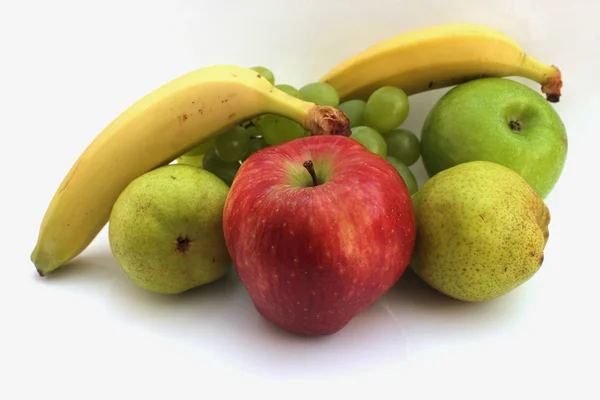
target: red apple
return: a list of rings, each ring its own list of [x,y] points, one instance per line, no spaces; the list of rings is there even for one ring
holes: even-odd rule
[[[341,330],[358,314],[377,300],[398,281],[408,265],[415,239],[415,218],[410,196],[404,181],[392,165],[357,142],[347,137],[326,135],[306,137],[263,149],[249,157],[239,169],[226,200],[223,219],[225,239],[236,270],[256,309],[266,320],[289,331],[304,335],[328,335]]]

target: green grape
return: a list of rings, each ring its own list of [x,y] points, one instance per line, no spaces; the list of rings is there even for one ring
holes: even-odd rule
[[[313,82],[306,85],[299,89],[303,100],[315,103],[322,106],[328,106],[337,107],[340,101],[338,93],[334,87],[326,83],[317,82]]]
[[[363,125],[366,102],[363,100],[357,99],[349,100],[340,104],[337,108],[345,113],[348,118],[350,122],[350,128]]]
[[[201,167],[204,155],[205,154],[201,154],[197,156],[191,155],[193,156],[190,156],[185,154],[176,159],[176,163],[178,164],[182,164],[189,165],[196,167]]]
[[[373,153],[377,154],[382,157],[387,157],[387,145],[381,134],[375,130],[371,128],[364,126],[359,126],[351,129],[351,133],[350,138],[356,140],[364,146]]]
[[[420,142],[416,135],[410,131],[405,129],[397,129],[384,135],[383,135],[388,147],[388,154],[392,156],[408,166],[413,164],[420,158]]]
[[[262,138],[252,138],[250,141],[248,148],[248,152],[246,158],[258,151],[269,146],[267,142]]]
[[[275,82],[275,78],[273,72],[267,68],[262,66],[257,66],[250,68],[250,69],[255,71],[261,75],[266,79],[267,79],[273,86]]]
[[[387,161],[398,171],[405,183],[411,196],[418,191],[418,185],[416,180],[410,168],[400,161],[392,156],[387,156]]]
[[[233,128],[219,135],[215,141],[214,148],[217,155],[223,160],[227,162],[235,162],[241,160],[245,157],[248,147],[250,136],[246,130],[246,129],[240,126],[234,126]]]
[[[211,139],[202,143],[201,143],[190,150],[183,155],[187,156],[191,156],[194,157],[199,156],[203,154],[210,148],[214,145],[215,140],[216,139],[212,138]]]
[[[257,123],[260,117],[260,116],[256,117],[248,120],[246,120],[239,125],[247,130],[247,134],[251,137],[260,137],[261,135],[260,131],[257,126]]]
[[[250,125],[246,127],[246,131],[249,137],[252,138],[260,137],[262,135],[256,125]]]
[[[279,85],[275,85],[275,87],[289,95],[290,95],[299,99],[302,99],[302,95],[297,89],[290,85],[286,84],[277,84]]]
[[[216,153],[214,147],[208,150],[205,154],[202,163],[202,168],[216,175],[228,185],[231,186],[234,178],[240,166],[239,162],[226,162],[221,159]]]
[[[246,129],[254,125],[255,119],[248,119],[243,121],[238,125]]]
[[[388,133],[402,124],[407,118],[409,111],[409,101],[405,92],[399,88],[391,86],[384,86],[374,91],[369,97],[366,104],[364,116],[364,124],[384,134]]]
[[[257,125],[266,143],[271,146],[283,143],[302,137],[307,136],[307,131],[298,123],[288,118],[273,114],[266,114],[261,116],[257,123]]]
[[[215,138],[211,138],[211,139],[200,144],[190,150],[179,157],[175,160],[177,164],[183,164],[190,165],[196,167],[201,167],[202,163],[203,156],[207,150],[214,146]]]

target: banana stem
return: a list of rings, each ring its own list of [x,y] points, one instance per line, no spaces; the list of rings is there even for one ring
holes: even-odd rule
[[[341,111],[330,106],[320,106],[316,105],[308,110],[308,115],[303,126],[313,134],[311,135],[333,135],[350,136],[351,133],[347,116]]]
[[[563,84],[562,80],[562,76],[560,71],[557,67],[553,66],[556,71],[555,75],[549,77],[545,83],[543,84],[541,89],[544,94],[546,94],[546,97],[549,102],[555,103],[559,102],[561,94],[561,89]]]
[[[350,123],[347,117],[342,111],[330,106],[322,106],[309,102],[301,100],[282,91],[276,88],[273,88],[264,112],[270,112],[290,118],[300,124],[314,135],[335,135],[350,136]]]
[[[561,72],[557,66],[553,65],[547,65],[530,56],[525,54],[517,70],[512,73],[511,75],[521,76],[537,82],[542,85],[541,90],[546,96],[547,101],[554,103],[559,102],[561,95],[561,91],[563,84]]]

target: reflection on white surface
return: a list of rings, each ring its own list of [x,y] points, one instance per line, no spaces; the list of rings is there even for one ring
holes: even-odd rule
[[[443,331],[444,342],[458,346],[489,339],[519,325],[525,329],[527,316],[532,312],[535,303],[526,297],[535,297],[536,283],[496,300],[485,303],[468,303],[455,300],[432,290],[408,269],[396,286],[383,297],[336,334],[318,337],[305,337],[292,334],[279,328],[260,317],[233,269],[227,276],[216,282],[174,296],[155,294],[138,287],[128,279],[113,259],[107,246],[98,246],[53,275],[35,284],[45,286],[50,290],[68,291],[90,301],[103,303],[105,314],[113,323],[178,341],[190,347],[200,347],[222,360],[243,370],[259,369],[283,375],[310,374],[303,362],[315,363],[322,367],[352,368],[352,360],[361,359],[361,370],[371,363],[409,361],[413,352],[427,351],[431,347],[445,346],[438,339]]]

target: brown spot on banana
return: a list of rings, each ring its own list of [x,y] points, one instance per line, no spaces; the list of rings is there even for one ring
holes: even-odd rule
[[[180,125],[184,123],[188,118],[189,117],[188,114],[184,113],[182,114],[177,116],[178,121]]]

